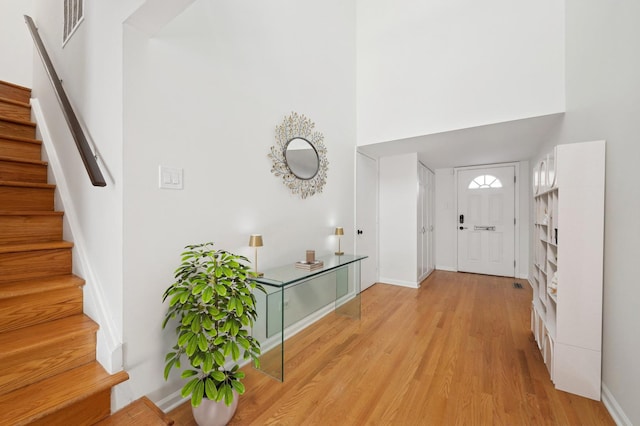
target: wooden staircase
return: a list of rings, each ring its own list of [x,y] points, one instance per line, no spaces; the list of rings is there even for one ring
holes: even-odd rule
[[[62,240],[62,212],[54,211],[54,185],[47,184],[47,163],[41,160],[41,142],[35,139],[35,124],[30,121],[30,90],[0,81],[0,425],[91,425],[109,417],[111,409],[111,388],[129,377],[124,371],[110,375],[96,361],[96,333],[99,326],[83,313],[83,280],[72,274],[72,243]]]

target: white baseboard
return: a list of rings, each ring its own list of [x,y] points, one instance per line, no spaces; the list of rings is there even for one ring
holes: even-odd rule
[[[32,111],[40,133],[50,169],[56,184],[56,190],[64,210],[64,219],[68,226],[73,238],[74,247],[73,251],[74,267],[81,271],[82,277],[86,283],[83,290],[85,313],[100,325],[97,335],[96,359],[111,374],[122,370],[123,366],[122,340],[116,326],[112,322],[101,285],[91,265],[86,248],[85,239],[80,226],[77,213],[73,207],[72,199],[53,140],[38,98],[31,98]]]
[[[417,282],[398,280],[390,278],[380,277],[379,282],[382,283],[394,285],[416,289],[419,288],[419,283]]]
[[[602,400],[605,406],[609,412],[615,422],[619,426],[633,426],[631,422],[615,399],[610,391],[606,385],[603,382],[601,386],[602,392]]]
[[[453,272],[457,272],[457,268],[449,266],[443,265],[437,265],[436,264],[435,269],[438,270]]]

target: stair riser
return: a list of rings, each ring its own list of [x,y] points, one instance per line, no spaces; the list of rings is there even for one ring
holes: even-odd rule
[[[0,118],[0,134],[5,135],[17,137],[31,138],[35,138],[35,127],[29,124],[18,123]]]
[[[0,332],[4,332],[63,318],[72,315],[81,314],[83,309],[83,293],[80,287],[71,288],[52,291],[40,294],[34,294],[6,299],[0,301]]]
[[[30,103],[31,92],[29,89],[18,87],[8,84],[4,82],[0,82],[0,97],[6,98],[25,103]]]
[[[89,396],[73,404],[36,421],[28,423],[31,426],[67,426],[71,425],[84,426],[92,425],[105,418],[110,415],[111,409],[111,390],[109,389]]]
[[[20,163],[22,162],[6,161],[0,160],[0,181],[13,181],[35,183],[47,183],[47,166],[42,164]]]
[[[51,250],[41,250],[28,252],[10,253],[0,253],[0,270],[2,273],[0,276],[0,283],[5,282],[35,279],[43,277],[47,277],[70,274],[72,265],[71,253],[71,249],[53,249]]]
[[[0,215],[0,244],[27,243],[58,241],[62,240],[62,215],[51,216],[47,215],[8,215],[6,216]]]
[[[41,144],[37,143],[32,143],[8,139],[0,137],[0,156],[31,160],[41,160]]]
[[[0,100],[0,116],[2,117],[11,118],[19,120],[31,121],[31,108],[28,106],[18,105]]]
[[[67,340],[43,341],[37,348],[32,348],[5,356],[0,356],[0,364],[4,367],[0,371],[0,395],[71,369],[95,360],[95,350],[96,338],[94,332],[88,332],[65,339]]]
[[[53,211],[54,207],[54,188],[32,188],[5,186],[0,186],[0,200],[2,200],[2,210],[17,211],[28,211],[32,210],[39,211]]]

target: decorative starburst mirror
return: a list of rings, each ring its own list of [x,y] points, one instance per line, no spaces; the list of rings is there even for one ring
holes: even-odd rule
[[[314,131],[315,124],[305,116],[292,112],[292,114],[285,117],[282,123],[276,127],[275,137],[277,142],[272,146],[268,156],[272,159],[273,165],[271,171],[277,177],[282,177],[283,183],[290,189],[292,193],[304,198],[321,192],[326,182],[328,163],[322,133]]]

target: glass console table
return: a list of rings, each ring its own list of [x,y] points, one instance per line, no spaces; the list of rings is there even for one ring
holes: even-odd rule
[[[316,258],[324,262],[323,268],[311,271],[297,268],[294,261],[289,265],[267,270],[262,277],[252,278],[266,289],[266,294],[256,290],[258,317],[253,326],[252,335],[261,343],[260,370],[280,381],[284,381],[284,344],[285,338],[324,315],[332,311],[353,318],[360,319],[360,261],[368,257],[361,255],[333,255]]]

